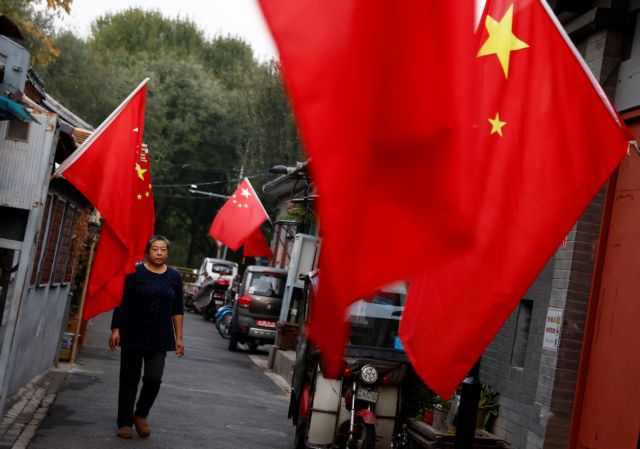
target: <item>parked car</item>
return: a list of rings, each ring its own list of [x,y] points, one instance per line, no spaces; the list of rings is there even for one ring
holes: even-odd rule
[[[233,284],[238,274],[238,265],[237,263],[222,259],[210,258],[205,258],[202,263],[197,275],[196,284],[201,287],[207,278],[214,280],[221,279],[225,279],[229,281],[229,284]]]
[[[274,343],[277,332],[276,326],[280,313],[287,275],[287,270],[270,267],[257,266],[253,265],[246,268],[234,307],[229,342],[229,351],[236,351],[238,343],[246,343],[253,352],[259,345]]]

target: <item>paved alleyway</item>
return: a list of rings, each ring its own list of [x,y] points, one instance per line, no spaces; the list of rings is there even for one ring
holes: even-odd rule
[[[135,448],[174,449],[207,448],[232,449],[255,448],[263,449],[291,447],[293,429],[287,417],[288,398],[243,351],[232,353],[227,350],[226,341],[221,338],[212,324],[193,314],[185,315],[185,335],[186,355],[182,360],[172,353],[168,354],[164,380],[158,399],[150,415],[153,433],[149,439],[122,440],[115,437],[115,425],[119,354],[110,352],[107,347],[110,312],[94,320],[89,330],[88,340],[77,363],[77,368],[58,394],[55,402],[28,447],[32,449],[90,449]],[[259,357],[266,359],[266,351]]]

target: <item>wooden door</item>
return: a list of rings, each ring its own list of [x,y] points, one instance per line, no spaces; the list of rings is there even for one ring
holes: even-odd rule
[[[610,185],[603,229],[606,234],[602,241],[603,247],[599,249],[601,259],[596,268],[594,291],[583,352],[582,381],[578,388],[571,447],[581,449],[640,449],[640,437],[640,156],[634,152],[625,157]],[[640,120],[629,123],[636,137],[640,138]]]

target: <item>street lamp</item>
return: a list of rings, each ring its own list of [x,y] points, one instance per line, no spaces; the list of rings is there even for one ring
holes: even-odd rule
[[[269,174],[270,173],[275,174],[287,175],[295,171],[295,167],[290,167],[283,165],[276,165],[268,169]]]
[[[187,190],[191,193],[198,194],[210,197],[214,197],[218,198],[229,199],[230,197],[231,196],[207,192],[198,190],[198,186],[194,184],[191,184],[189,189]]]

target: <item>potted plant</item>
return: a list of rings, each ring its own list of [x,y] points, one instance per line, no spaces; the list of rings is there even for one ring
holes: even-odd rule
[[[423,417],[422,421],[426,423],[426,424],[433,425],[434,417],[434,412],[431,404],[427,408],[423,409]]]
[[[476,428],[485,429],[488,422],[491,416],[497,416],[499,408],[499,393],[491,388],[488,384],[482,384],[476,420]]]
[[[436,430],[445,432],[448,430],[447,419],[448,413],[451,406],[451,400],[446,400],[439,396],[435,396],[433,400],[433,426]]]

